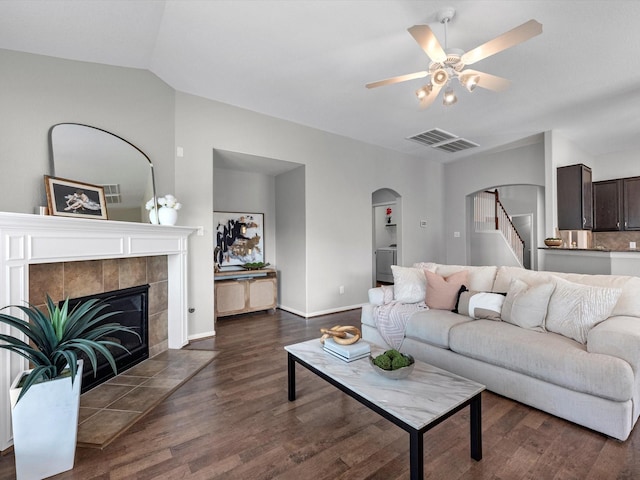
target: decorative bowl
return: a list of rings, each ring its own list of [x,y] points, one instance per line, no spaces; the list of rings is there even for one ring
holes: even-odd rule
[[[411,355],[405,354],[401,354],[411,362],[409,366],[394,370],[385,370],[375,365],[373,361],[373,357],[369,355],[369,362],[374,371],[378,374],[386,378],[396,380],[405,378],[409,376],[413,370],[415,365],[415,360]]]
[[[558,247],[562,246],[563,241],[561,240],[563,239],[555,238],[548,238],[544,240],[545,245],[549,247]]]

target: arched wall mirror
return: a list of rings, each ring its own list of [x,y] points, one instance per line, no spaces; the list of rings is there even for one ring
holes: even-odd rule
[[[104,187],[107,205],[108,219],[113,220],[140,222],[149,222],[149,217],[145,205],[150,198],[156,199],[155,182],[152,162],[144,152],[128,141],[110,132],[92,126],[70,123],[63,123],[52,126],[49,134],[53,175],[59,177]]]

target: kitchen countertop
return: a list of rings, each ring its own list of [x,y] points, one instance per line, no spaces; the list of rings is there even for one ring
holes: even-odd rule
[[[571,248],[559,247],[537,247],[541,250],[557,251],[568,252],[572,251],[591,252],[608,252],[617,253],[621,252],[628,253],[640,253],[640,249],[623,249],[615,250],[617,249],[595,248],[581,248],[575,247]]]

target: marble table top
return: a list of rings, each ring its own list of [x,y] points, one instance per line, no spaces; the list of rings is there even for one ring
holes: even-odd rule
[[[364,398],[382,408],[415,429],[421,429],[484,390],[485,386],[417,360],[413,371],[406,379],[394,380],[385,378],[375,372],[369,362],[368,357],[348,363],[325,352],[318,338],[301,343],[285,346],[285,350]],[[372,344],[371,349],[372,356],[383,353],[383,349]]]

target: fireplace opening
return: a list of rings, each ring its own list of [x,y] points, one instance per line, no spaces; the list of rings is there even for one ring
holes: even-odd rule
[[[92,299],[100,299],[109,305],[100,313],[105,313],[115,311],[120,312],[105,319],[102,323],[118,323],[131,328],[139,334],[140,338],[128,332],[117,332],[110,336],[104,338],[124,346],[128,351],[114,347],[109,348],[114,357],[118,373],[122,372],[141,362],[149,357],[148,332],[148,306],[149,284],[139,286],[70,299],[69,304],[70,309],[79,303]],[[82,378],[81,393],[88,391],[114,376],[111,367],[102,354],[97,353],[97,370],[95,376],[89,360],[84,353],[80,352],[77,357],[84,359],[85,366]]]

